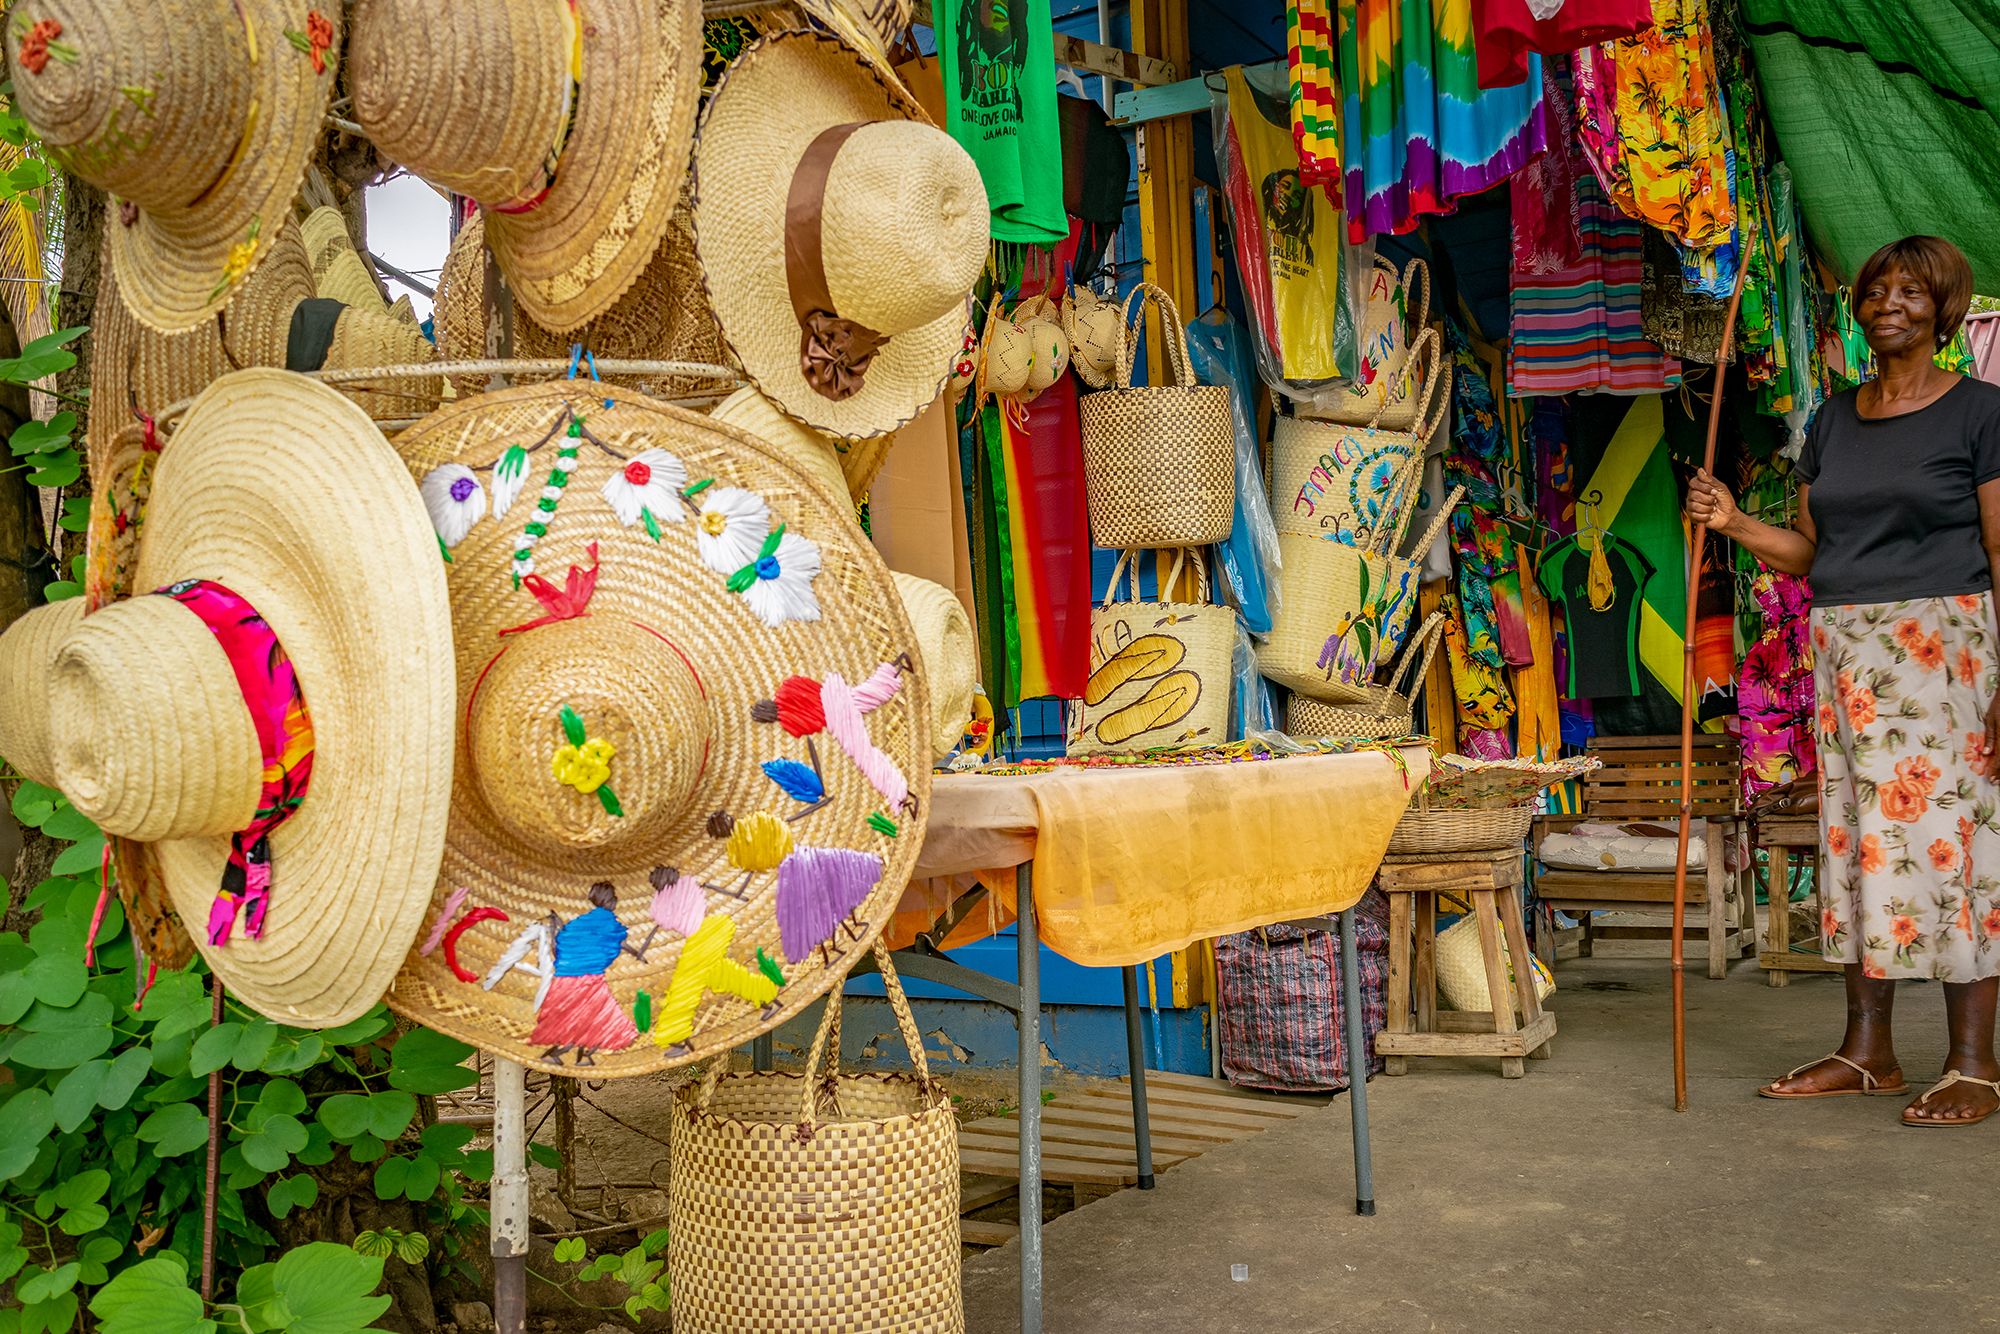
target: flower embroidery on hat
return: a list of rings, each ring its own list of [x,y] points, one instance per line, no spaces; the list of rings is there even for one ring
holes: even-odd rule
[[[671,453],[659,448],[649,448],[632,457],[604,483],[603,493],[622,523],[628,527],[642,524],[655,541],[660,540],[660,522],[679,523],[685,520],[681,492],[689,480],[685,465]]]
[[[465,465],[453,463],[439,466],[426,475],[419,487],[428,514],[440,540],[447,549],[457,546],[487,510],[487,496],[473,470]]]
[[[609,785],[610,763],[617,750],[607,739],[590,737],[581,718],[572,707],[565,705],[559,716],[565,740],[551,755],[551,770],[557,782],[572,788],[580,794],[596,796],[606,813],[614,817],[623,817],[624,811]]]
[[[325,74],[328,67],[326,54],[332,45],[334,34],[331,22],[318,10],[308,11],[306,29],[302,32],[288,28],[284,34],[294,48],[308,56],[316,74]]]

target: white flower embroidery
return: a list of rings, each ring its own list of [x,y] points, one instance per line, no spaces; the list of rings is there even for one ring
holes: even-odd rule
[[[733,487],[712,487],[701,495],[696,524],[698,550],[704,562],[712,569],[725,575],[732,574],[757,560],[762,545],[770,530],[770,510],[762,498],[745,489]]]
[[[687,469],[678,458],[662,449],[653,448],[639,452],[605,483],[603,493],[624,525],[640,525],[649,513],[655,524],[683,521],[685,517],[678,494],[688,483]]]
[[[734,582],[747,572],[750,582],[741,590],[750,609],[772,629],[790,621],[817,621],[821,612],[811,584],[822,568],[821,552],[817,542],[779,530],[774,549],[746,565]],[[768,539],[764,546],[774,546]]]
[[[470,467],[455,463],[442,465],[432,470],[420,483],[420,493],[437,534],[447,549],[455,547],[486,512],[487,497]]]
[[[529,470],[529,459],[525,449],[518,445],[508,448],[494,466],[490,489],[492,514],[497,518],[505,515],[524,486]]]

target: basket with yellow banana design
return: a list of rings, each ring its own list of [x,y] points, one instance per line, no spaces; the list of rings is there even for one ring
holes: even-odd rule
[[[1161,588],[1176,589],[1188,559],[1194,560],[1197,601],[1139,600],[1137,552],[1125,551],[1114,568],[1105,601],[1092,612],[1091,672],[1081,705],[1073,710],[1067,748],[1071,756],[1220,743],[1226,740],[1237,620],[1234,609],[1210,603],[1204,553],[1178,551]],[[1127,597],[1120,599],[1121,579],[1128,582]]]

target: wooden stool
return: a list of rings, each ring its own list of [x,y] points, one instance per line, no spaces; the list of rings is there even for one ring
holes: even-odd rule
[[[1377,883],[1391,900],[1387,1027],[1375,1043],[1388,1075],[1404,1075],[1409,1056],[1498,1056],[1502,1077],[1519,1079],[1525,1072],[1524,1057],[1550,1057],[1556,1017],[1543,1011],[1535,990],[1521,907],[1522,854],[1518,850],[1388,858],[1378,872]],[[1477,926],[1490,998],[1513,997],[1490,1012],[1438,1011],[1435,954],[1437,894],[1448,893],[1470,902]],[[1522,985],[1512,986],[1500,944],[1503,934]]]
[[[1818,814],[1761,816],[1755,823],[1756,845],[1768,852],[1771,869],[1765,947],[1759,958],[1771,987],[1787,986],[1790,972],[1834,973],[1842,971],[1843,966],[1817,955],[1792,952],[1789,902],[1790,874],[1795,852],[1804,858],[1808,865],[1819,866],[1820,830]],[[1820,877],[1816,872],[1814,884],[1816,899],[1824,891]]]

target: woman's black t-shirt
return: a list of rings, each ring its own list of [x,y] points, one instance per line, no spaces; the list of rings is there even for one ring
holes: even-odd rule
[[[2000,387],[1966,377],[1924,408],[1889,418],[1869,419],[1858,414],[1854,389],[1830,398],[1817,413],[1795,470],[1800,483],[1810,485],[1809,508],[1819,538],[1810,576],[1815,606],[1869,605],[1988,591],[1991,573],[1982,542],[1977,486],[2000,477]]]

